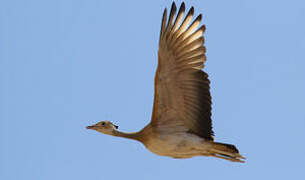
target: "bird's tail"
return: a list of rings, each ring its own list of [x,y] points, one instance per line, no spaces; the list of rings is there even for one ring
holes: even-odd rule
[[[227,144],[223,143],[213,142],[212,145],[211,151],[212,155],[211,156],[224,159],[235,162],[245,162],[241,159],[245,159],[246,158],[240,155],[238,150],[235,146],[231,144]]]

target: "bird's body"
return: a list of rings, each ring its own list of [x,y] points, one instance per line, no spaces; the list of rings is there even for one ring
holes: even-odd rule
[[[149,137],[147,141],[143,143],[146,147],[148,149],[152,152],[158,155],[163,156],[167,156],[175,158],[190,158],[194,156],[206,155],[208,154],[207,150],[209,146],[209,141],[207,141],[193,134],[181,132],[177,132],[173,133],[169,133],[171,134],[163,133]]]
[[[116,127],[110,121],[102,121],[92,126],[88,126],[89,129],[93,129],[102,133],[136,140],[141,142],[152,152],[158,155],[176,158],[189,158],[195,156],[211,156],[241,163],[243,158],[239,153],[237,149],[234,145],[214,142],[214,134],[212,130],[211,113],[211,96],[210,96],[208,75],[201,70],[204,66],[205,59],[206,60],[203,34],[205,30],[205,26],[198,27],[201,20],[201,14],[191,23],[195,9],[191,8],[183,20],[185,8],[184,2],[181,5],[178,13],[175,19],[176,7],[173,2],[168,21],[167,20],[167,10],[165,9],[162,20],[159,44],[158,61],[158,65],[155,78],[155,93],[153,111],[151,122],[144,128],[140,131],[135,133],[125,133],[118,131]]]

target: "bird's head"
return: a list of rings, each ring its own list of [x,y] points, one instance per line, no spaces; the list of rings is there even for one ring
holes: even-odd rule
[[[115,125],[109,121],[103,121],[99,122],[96,124],[89,126],[87,126],[87,129],[90,129],[95,130],[102,133],[107,134],[112,134],[114,130],[118,129],[118,126]]]

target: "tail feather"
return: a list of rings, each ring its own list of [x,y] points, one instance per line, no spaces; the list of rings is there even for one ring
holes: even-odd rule
[[[239,153],[238,149],[233,145],[232,144],[228,144],[215,142],[214,147],[215,148],[219,150],[227,151],[233,153]]]
[[[211,151],[213,154],[213,156],[224,159],[236,162],[245,162],[240,159],[245,159],[244,157],[240,155],[238,150],[235,146],[231,144],[227,144],[223,143],[213,142]]]

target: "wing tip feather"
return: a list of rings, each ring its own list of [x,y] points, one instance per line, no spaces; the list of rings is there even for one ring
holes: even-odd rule
[[[171,6],[171,10],[172,9],[176,11],[176,5],[174,1]]]

